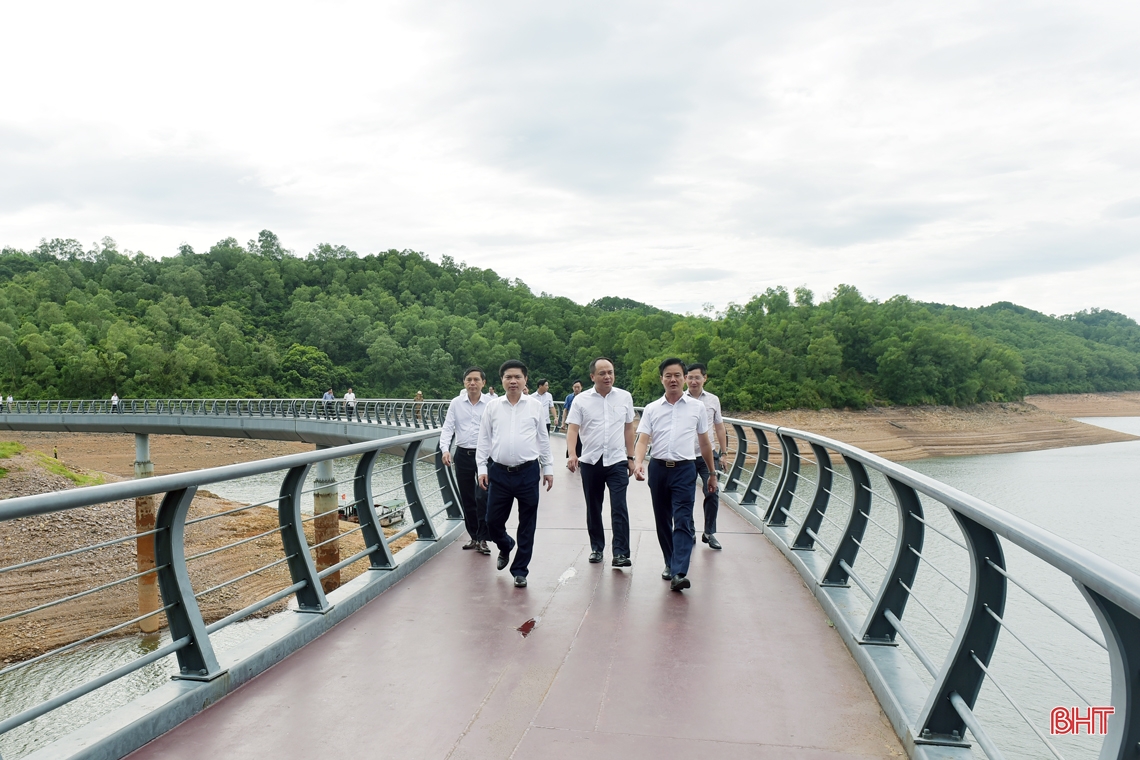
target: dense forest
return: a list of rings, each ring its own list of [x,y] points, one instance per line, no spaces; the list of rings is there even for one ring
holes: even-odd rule
[[[411,250],[361,256],[342,246],[322,244],[303,258],[286,251],[275,234],[265,231],[244,246],[229,237],[201,254],[184,245],[177,255],[159,259],[120,250],[110,238],[87,250],[75,240],[50,240],[27,252],[8,248],[0,252],[0,392],[22,398],[157,397],[314,397],[330,386],[340,394],[351,384],[359,397],[449,397],[459,391],[461,371],[472,363],[492,370],[508,358],[521,358],[561,396],[597,355],[615,359],[620,383],[642,402],[660,393],[655,364],[667,354],[710,365],[710,386],[730,409],[863,407],[874,404],[962,404],[1019,399],[1028,393],[1140,390],[1140,325],[1123,315],[1098,309],[1057,318],[1004,302],[975,310],[916,302],[900,295],[882,302],[866,298],[853,286],[842,286],[819,303],[807,289],[771,289],[716,316],[678,315],[627,299],[608,296],[586,304],[534,292],[524,283],[444,258],[439,263]]]

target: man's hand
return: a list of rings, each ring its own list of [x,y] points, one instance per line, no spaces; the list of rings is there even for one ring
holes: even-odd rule
[[[450,451],[444,451],[442,454],[442,463],[446,466],[450,466],[452,463],[452,459]]]
[[[543,481],[546,486],[546,490],[549,491],[552,489],[554,483],[554,479],[553,475],[543,475]]]
[[[639,460],[634,463],[633,474],[637,481],[644,481],[646,477],[645,465],[643,460]]]
[[[567,462],[567,467],[570,472],[576,472],[578,467],[579,460],[576,454],[571,454]]]
[[[718,483],[718,479],[715,471],[709,473],[710,474],[707,485],[707,493],[712,494],[716,492]]]
[[[478,477],[478,482],[480,486],[483,490],[487,490],[488,486],[488,478],[487,474],[480,474]]]
[[[628,477],[633,477],[635,473],[635,462],[631,459],[627,459]]]

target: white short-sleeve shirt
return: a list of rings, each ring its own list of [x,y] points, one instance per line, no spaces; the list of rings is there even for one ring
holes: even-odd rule
[[[709,424],[710,437],[714,431],[714,424],[723,423],[720,398],[707,391],[703,391],[700,397],[693,397],[687,389],[683,395],[700,402],[706,407]],[[699,438],[694,441],[696,457],[700,457],[700,451]]]
[[[645,407],[637,430],[639,434],[649,435],[652,449],[651,456],[656,459],[674,461],[695,460],[692,442],[699,433],[707,433],[710,427],[705,405],[689,396],[682,395],[675,404],[670,404],[664,396]]]
[[[624,427],[635,419],[633,399],[630,393],[614,386],[604,397],[593,388],[576,395],[566,422],[579,426],[579,435],[582,445],[581,461],[593,465],[601,461],[604,466],[612,466],[626,461],[627,455]]]

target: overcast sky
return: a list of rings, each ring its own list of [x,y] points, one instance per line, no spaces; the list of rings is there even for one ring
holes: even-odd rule
[[[583,301],[614,294],[681,311],[742,301],[770,286],[809,286],[820,298],[842,282],[880,299],[898,294],[970,307],[1008,299],[1056,315],[1099,306],[1140,318],[1140,8],[1136,2],[693,2],[295,3],[8,3],[0,62],[0,245],[31,248],[42,238],[116,239],[121,247],[167,257],[184,241],[201,252],[224,236],[246,241],[268,227],[299,255],[326,241],[361,252],[409,248],[490,268],[543,291]]]

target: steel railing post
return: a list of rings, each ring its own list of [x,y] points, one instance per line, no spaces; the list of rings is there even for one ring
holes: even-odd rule
[[[766,433],[757,427],[753,431],[757,440],[758,448],[755,467],[740,501],[743,506],[757,505],[763,479],[769,463],[770,449]]]
[[[442,457],[443,453],[437,445],[435,455],[436,473],[442,499],[446,506],[448,519],[463,519],[462,507],[457,497],[458,489],[453,468],[444,465]]]
[[[912,488],[891,477],[886,476],[896,499],[899,522],[894,555],[887,569],[876,600],[865,622],[860,638],[863,644],[895,644],[896,629],[885,616],[887,611],[891,612],[901,621],[911,592],[906,589],[912,587],[920,559],[916,553],[922,550],[924,538],[923,510],[917,492]]]
[[[403,462],[402,473],[406,498],[413,521],[420,523],[417,529],[418,539],[436,541],[438,537],[435,527],[424,502],[417,475],[417,460],[422,440],[418,440],[408,443]]]
[[[745,431],[741,425],[733,423],[732,427],[737,441],[735,457],[731,466],[723,489],[725,493],[733,493],[737,491],[739,485],[738,481],[742,473],[747,456],[747,440]]]
[[[985,677],[981,665],[988,667],[1002,626],[986,609],[1003,618],[1007,587],[1006,577],[993,566],[1005,570],[1004,555],[999,539],[993,531],[952,509],[966,541],[971,561],[971,578],[968,597],[958,631],[939,676],[930,692],[918,723],[919,733],[918,742],[930,741],[941,744],[960,742],[964,744],[965,722],[951,702],[950,695],[957,693],[972,711]],[[1140,653],[1140,645],[1133,643],[1133,647]]]
[[[784,526],[787,522],[787,514],[786,510],[790,511],[799,478],[800,457],[798,447],[798,442],[792,437],[780,432],[776,434],[781,446],[782,462],[780,477],[776,488],[770,501],[763,519],[771,526]]]
[[[1140,746],[1140,620],[1135,615],[1074,579],[1076,585],[1091,607],[1104,635],[1108,653],[1111,678],[1111,705],[1116,710],[1108,722],[1108,730],[1102,743],[1100,756],[1102,760],[1124,760],[1136,757],[1136,751]]]
[[[195,598],[185,559],[185,520],[197,489],[192,486],[166,493],[156,514],[155,553],[159,589],[164,606],[169,606],[166,615],[172,639],[177,640],[189,635],[190,643],[177,652],[180,673],[179,678],[190,680],[212,680],[223,673],[215,655],[199,607]]]
[[[285,555],[289,558],[287,563],[293,583],[306,583],[296,594],[299,612],[324,613],[330,606],[326,597],[305,537],[301,511],[301,491],[311,465],[301,465],[288,470],[282,484],[278,503],[279,521]]]
[[[371,479],[375,463],[380,453],[379,449],[362,454],[355,471],[353,485],[357,515],[362,528],[361,533],[366,546],[376,546],[370,555],[370,569],[387,570],[396,568],[395,561],[386,541],[384,532],[374,508]]]
[[[811,506],[801,525],[800,529],[792,544],[792,549],[803,550],[814,550],[815,540],[810,533],[818,535],[823,518],[828,506],[832,481],[831,459],[826,449],[815,443],[810,443],[817,463],[817,487]]]
[[[854,567],[867,525],[871,506],[870,480],[866,470],[862,463],[843,454],[852,481],[854,492],[851,513],[842,537],[827,569],[821,578],[820,584],[824,586],[844,587],[848,586],[849,572],[840,564],[845,562],[848,567]]]

